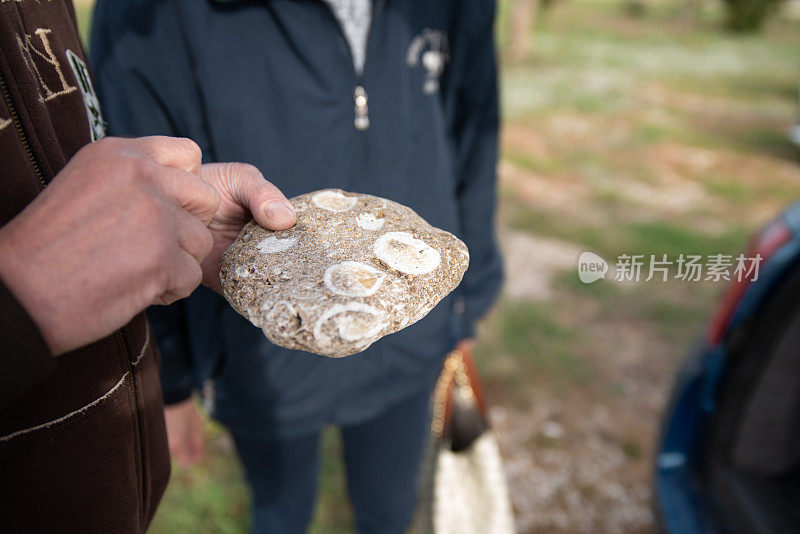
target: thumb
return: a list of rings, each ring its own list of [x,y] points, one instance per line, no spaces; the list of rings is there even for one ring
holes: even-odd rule
[[[234,219],[247,220],[247,210],[261,226],[271,230],[282,230],[290,227],[296,223],[295,209],[277,187],[265,179],[261,172],[253,165],[241,163],[216,163],[203,165],[201,172],[202,177],[217,188],[221,197],[221,204],[217,214],[220,219]]]

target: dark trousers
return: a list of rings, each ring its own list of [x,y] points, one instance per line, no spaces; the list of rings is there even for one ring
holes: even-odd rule
[[[358,532],[364,534],[401,534],[405,532],[414,511],[416,481],[429,428],[429,408],[430,392],[424,391],[397,404],[378,417],[362,424],[342,427],[348,493],[354,509]],[[315,503],[318,474],[320,433],[309,436],[290,440],[256,440],[233,436],[253,494],[253,534],[289,534],[306,532]]]

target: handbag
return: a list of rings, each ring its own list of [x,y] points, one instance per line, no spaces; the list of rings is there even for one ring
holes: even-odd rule
[[[515,528],[498,442],[488,423],[482,388],[472,356],[469,352],[457,349],[449,352],[437,381],[433,395],[430,437],[421,473],[417,510],[411,531],[421,534],[514,534]]]

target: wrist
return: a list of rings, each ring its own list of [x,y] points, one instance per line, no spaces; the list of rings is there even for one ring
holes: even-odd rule
[[[42,301],[40,293],[37,289],[39,285],[33,278],[32,262],[28,261],[25,242],[16,235],[15,228],[12,222],[0,228],[0,278],[7,289],[14,297],[36,326],[42,338],[45,342],[51,354],[56,355],[63,353],[54,333],[54,329],[49,324],[46,306]]]

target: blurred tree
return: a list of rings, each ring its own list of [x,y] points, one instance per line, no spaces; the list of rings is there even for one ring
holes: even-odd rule
[[[531,34],[536,14],[539,0],[514,0],[511,9],[511,29],[510,56],[513,60],[517,61],[525,59],[529,54],[531,50]]]
[[[700,6],[700,0],[683,0],[682,18],[688,26],[692,26],[695,24]]]
[[[510,11],[511,24],[510,41],[510,55],[511,59],[517,61],[522,60],[528,57],[532,50],[533,29],[535,25],[539,20],[542,13],[558,0],[513,0]]]
[[[623,8],[625,13],[629,16],[634,17],[642,17],[646,15],[648,6],[644,0],[625,0]]]
[[[727,26],[734,31],[744,33],[756,32],[760,30],[765,20],[785,0],[723,0],[726,6],[727,14]]]

